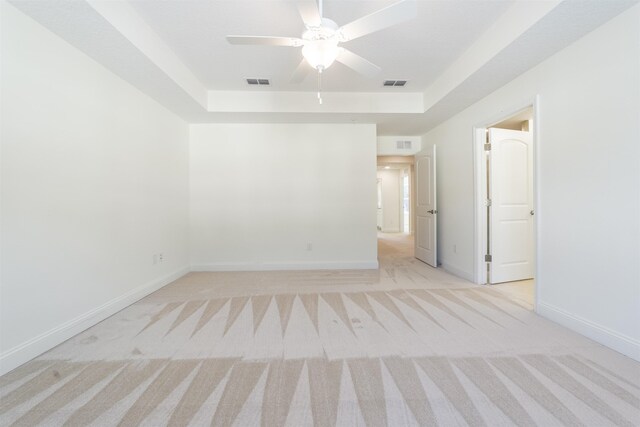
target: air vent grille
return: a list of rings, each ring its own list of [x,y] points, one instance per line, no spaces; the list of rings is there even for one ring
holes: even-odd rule
[[[270,85],[270,81],[267,79],[247,78],[246,80],[249,85]]]
[[[408,80],[384,80],[383,85],[384,86],[397,86],[401,87],[406,85],[407,81]]]
[[[407,149],[411,149],[412,147],[412,141],[408,140],[398,140],[397,142],[396,140],[396,145],[397,149],[405,150]]]

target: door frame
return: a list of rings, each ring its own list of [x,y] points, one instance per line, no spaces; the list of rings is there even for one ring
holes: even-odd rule
[[[409,235],[415,235],[415,207],[416,197],[415,190],[416,186],[415,177],[415,155],[397,155],[395,156],[377,156],[376,167],[391,165],[398,166],[408,169],[409,179],[409,185],[410,189],[409,194],[410,200]],[[400,175],[398,184],[400,194],[402,194],[402,178]],[[402,214],[402,200],[400,201],[399,209]],[[402,222],[403,218],[401,218],[401,231],[402,233]]]
[[[474,174],[474,282],[478,284],[486,284],[486,265],[484,259],[486,251],[488,235],[486,231],[487,215],[484,195],[487,182],[486,172],[486,163],[484,159],[484,147],[487,129],[529,108],[533,108],[533,126],[532,130],[533,150],[533,180],[534,236],[534,278],[536,282],[535,291],[535,302],[539,300],[540,284],[539,246],[540,238],[539,232],[540,226],[539,171],[540,167],[539,156],[540,131],[539,95],[500,111],[487,119],[475,125],[472,130]]]
[[[411,209],[412,197],[411,199],[412,185],[411,172],[409,167],[404,168],[406,169],[402,169],[402,173],[400,178],[401,192],[401,213],[402,217],[401,222],[401,233],[411,235],[412,233],[412,220],[413,210]],[[408,189],[408,207],[409,215],[405,224],[404,194],[404,180],[405,176],[407,177]],[[408,233],[405,233],[405,228],[408,229]],[[407,175],[404,175],[405,170]]]

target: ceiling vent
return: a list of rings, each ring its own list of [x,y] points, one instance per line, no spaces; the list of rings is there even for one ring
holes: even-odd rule
[[[246,80],[249,85],[270,85],[270,83],[268,79],[262,79],[248,78]]]
[[[383,85],[384,86],[405,86],[407,82],[407,80],[384,80]]]
[[[397,142],[396,140],[396,145],[397,149],[404,150],[411,149],[412,147],[412,141],[408,140],[398,140]]]

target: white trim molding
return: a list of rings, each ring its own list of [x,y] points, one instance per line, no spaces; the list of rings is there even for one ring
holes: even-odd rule
[[[103,304],[73,319],[55,327],[31,339],[0,354],[0,376],[25,363],[100,322],[168,284],[189,273],[190,269],[185,267],[161,278],[149,282]]]
[[[536,311],[539,315],[580,334],[585,336],[603,345],[619,352],[637,361],[640,361],[640,341],[578,316],[542,301],[538,301],[536,307]]]

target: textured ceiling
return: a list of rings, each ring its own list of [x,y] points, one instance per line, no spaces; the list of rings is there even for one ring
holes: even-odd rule
[[[299,37],[304,29],[294,1],[235,0],[229,1],[196,0],[192,1],[158,0],[132,0],[131,3],[141,16],[210,90],[256,90],[307,91],[315,89],[316,83],[313,73],[301,84],[290,84],[291,74],[302,58],[300,48],[261,46],[230,46],[225,39],[225,35],[270,35]],[[411,91],[422,91],[512,4],[512,0],[479,1],[475,0],[431,0],[417,2],[417,17],[412,20],[346,43],[342,45],[383,68],[381,75],[373,79],[361,76],[339,63],[332,65],[323,76],[323,89],[327,91]],[[392,4],[398,0],[367,1],[327,0],[324,4],[324,15],[342,25]],[[243,79],[251,77],[269,78],[272,84],[270,88],[250,88]],[[404,88],[382,88],[382,79],[407,79],[410,83]]]

